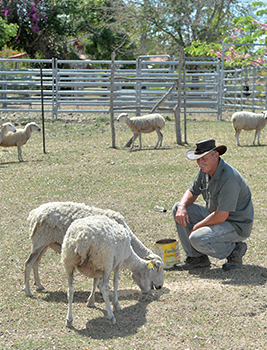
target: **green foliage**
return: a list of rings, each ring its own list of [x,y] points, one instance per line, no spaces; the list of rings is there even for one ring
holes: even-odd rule
[[[61,1],[60,4],[55,6],[53,0],[37,0],[33,1],[29,0],[4,0],[2,6],[5,10],[7,22],[17,24],[19,28],[16,38],[12,38],[7,43],[9,47],[19,50],[25,50],[31,58],[39,57],[46,58],[56,57],[61,58],[66,58],[68,51],[66,38],[74,34],[74,26],[71,24],[75,17],[78,1],[69,0]]]
[[[257,46],[257,44],[267,44],[267,24],[258,21],[255,18],[260,15],[262,16],[267,14],[267,4],[260,2],[255,2],[250,5],[254,8],[255,15],[237,16],[231,21],[234,25],[234,31],[229,35],[224,37],[225,47],[224,58],[225,56],[225,66],[234,67],[262,64],[267,61],[265,50],[265,46]],[[193,56],[208,56],[222,58],[222,44],[217,42],[208,42],[194,41],[191,45],[186,48],[185,52]],[[258,6],[266,8],[258,10]],[[250,46],[246,44],[252,44]]]
[[[97,32],[93,34],[87,36],[87,42],[85,45],[85,52],[93,59],[99,60],[110,59],[111,53],[117,49],[120,45],[123,46],[116,55],[116,59],[121,59],[130,60],[134,59],[133,53],[134,45],[129,39],[126,34],[118,33],[114,33],[108,28],[101,29]]]
[[[8,24],[1,16],[0,18],[0,49],[2,49],[8,41],[12,38],[16,36],[18,28],[17,24]]]

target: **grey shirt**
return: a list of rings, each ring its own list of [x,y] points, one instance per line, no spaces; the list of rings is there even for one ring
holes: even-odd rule
[[[202,195],[206,203],[206,208],[210,213],[216,210],[223,211],[229,211],[229,215],[227,221],[231,223],[234,228],[240,236],[249,237],[252,228],[254,213],[250,190],[245,180],[239,172],[220,158],[219,159],[219,164],[212,178],[210,179],[208,174],[204,173],[200,169],[191,186],[189,189],[193,195]]]

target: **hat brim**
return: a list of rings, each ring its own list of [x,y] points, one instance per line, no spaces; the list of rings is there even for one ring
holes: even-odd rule
[[[227,149],[228,148],[224,145],[223,145],[216,147],[212,149],[201,154],[195,154],[195,150],[191,150],[187,151],[186,155],[187,159],[192,160],[197,160],[203,157],[209,153],[215,150],[219,152],[219,155],[221,155],[225,153]]]

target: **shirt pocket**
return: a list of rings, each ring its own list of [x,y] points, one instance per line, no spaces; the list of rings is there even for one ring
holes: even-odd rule
[[[208,190],[206,204],[206,208],[210,213],[215,211],[217,210],[218,200],[218,193],[214,195],[210,192]]]

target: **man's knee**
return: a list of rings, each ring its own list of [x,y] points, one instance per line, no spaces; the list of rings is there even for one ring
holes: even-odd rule
[[[207,234],[209,230],[210,230],[208,226],[207,227],[203,227],[196,230],[191,233],[189,237],[190,243],[196,250],[199,247],[203,246],[203,244],[207,238]]]

